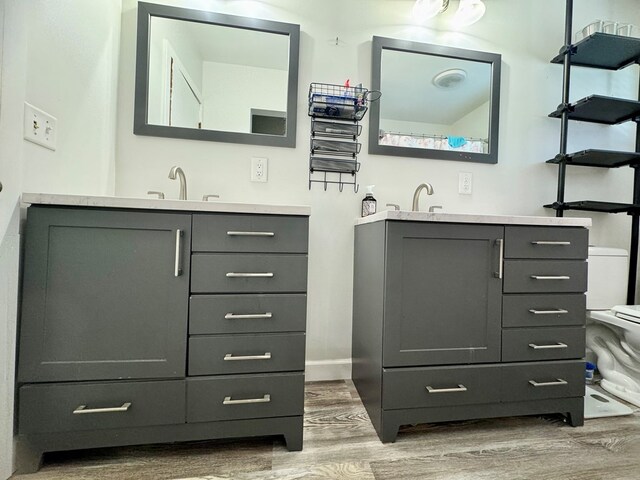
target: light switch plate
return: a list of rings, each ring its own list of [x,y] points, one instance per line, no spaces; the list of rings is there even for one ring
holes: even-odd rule
[[[56,150],[57,134],[57,119],[51,115],[41,110],[26,102],[24,103],[24,139],[54,151]]]

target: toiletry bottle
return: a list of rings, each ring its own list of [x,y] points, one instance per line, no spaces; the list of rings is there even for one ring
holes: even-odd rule
[[[376,200],[373,196],[373,189],[375,185],[367,186],[367,192],[365,196],[362,201],[362,211],[361,216],[364,217],[376,213],[377,208],[377,204]]]

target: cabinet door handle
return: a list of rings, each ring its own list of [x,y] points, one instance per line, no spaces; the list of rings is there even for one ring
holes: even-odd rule
[[[501,279],[503,278],[503,274],[504,252],[504,239],[497,239],[496,242],[499,246],[498,272],[494,272],[494,277]]]
[[[247,236],[268,237],[274,237],[276,233],[272,232],[249,231],[227,231],[227,235],[230,236]]]
[[[553,276],[535,275],[531,275],[530,277],[535,280],[568,280],[572,277],[563,275]]]
[[[266,354],[260,355],[233,356],[235,355],[229,353],[224,356],[224,361],[238,361],[261,360],[267,360],[271,359],[271,353],[269,352],[264,353]]]
[[[531,244],[536,245],[550,245],[563,246],[567,246],[571,245],[571,241],[532,241]]]
[[[260,273],[242,273],[228,272],[227,274],[226,272],[226,277],[231,278],[270,278],[274,277],[274,274],[270,272]]]
[[[568,310],[562,309],[547,310],[543,310],[529,309],[529,312],[535,315],[540,315],[561,314],[565,314],[569,313]]]
[[[457,387],[449,388],[434,388],[430,386],[425,387],[429,394],[430,393],[445,393],[462,392],[466,392],[467,388],[463,385],[459,383]]]
[[[180,229],[176,229],[175,253],[174,276],[177,277],[182,275],[182,264],[181,259],[182,261],[181,248],[181,239],[183,235],[183,231]]]
[[[227,319],[269,319],[273,316],[271,312],[265,312],[267,313],[259,314],[239,314],[227,313],[224,318]]]
[[[128,411],[132,404],[131,402],[127,402],[118,407],[96,408],[92,409],[88,409],[86,405],[82,405],[78,406],[74,411],[73,409],[73,414],[94,414],[107,413],[124,412]]]
[[[224,397],[223,404],[226,405],[248,404],[263,403],[269,403],[271,400],[270,394],[265,394],[262,398],[244,399],[233,400],[230,396]]]
[[[556,344],[539,345],[532,343],[529,344],[529,347],[533,349],[561,349],[568,348],[567,344],[560,342],[554,343]]]
[[[546,382],[537,382],[534,380],[529,380],[529,382],[532,386],[537,387],[558,386],[562,385],[566,385],[569,383],[568,382],[562,379],[558,378],[556,381]]]

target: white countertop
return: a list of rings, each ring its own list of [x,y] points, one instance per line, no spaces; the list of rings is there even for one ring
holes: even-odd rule
[[[486,224],[533,225],[546,226],[566,226],[589,227],[593,224],[590,218],[566,217],[548,217],[526,216],[500,215],[478,214],[442,213],[436,212],[417,212],[393,210],[385,210],[363,218],[356,219],[356,225],[359,225],[381,221],[390,220],[397,220],[431,222],[467,223]]]
[[[104,207],[134,209],[166,210],[210,212],[245,213],[310,216],[310,206],[253,204],[245,203],[232,203],[216,201],[201,201],[143,198],[136,198],[101,196],[67,195],[36,193],[22,193],[21,202],[26,205],[34,204],[91,207]]]

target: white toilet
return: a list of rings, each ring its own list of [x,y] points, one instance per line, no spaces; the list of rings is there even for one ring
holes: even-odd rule
[[[609,248],[589,247],[588,274],[586,342],[588,360],[594,360],[602,377],[601,387],[615,396],[640,407],[640,306],[626,306],[627,277],[628,273],[628,255],[625,250]]]

